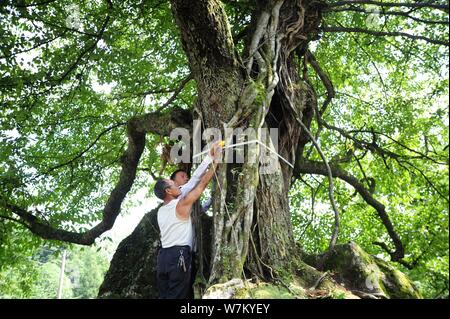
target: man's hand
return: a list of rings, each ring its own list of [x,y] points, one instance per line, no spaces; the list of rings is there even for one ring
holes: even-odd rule
[[[222,152],[222,145],[223,145],[222,141],[217,141],[213,143],[210,149],[210,150],[209,154],[214,161],[217,161],[219,158]]]

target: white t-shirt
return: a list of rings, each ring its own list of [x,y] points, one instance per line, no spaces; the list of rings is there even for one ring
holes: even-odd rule
[[[190,214],[188,219],[184,220],[181,219],[176,216],[176,207],[180,199],[175,199],[167,204],[160,207],[158,211],[157,218],[160,230],[162,247],[167,248],[174,246],[180,246],[189,245],[192,250],[193,244],[193,227],[191,218]]]

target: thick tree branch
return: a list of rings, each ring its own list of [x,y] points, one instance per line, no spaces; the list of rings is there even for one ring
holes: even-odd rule
[[[328,76],[322,69],[312,53],[308,50],[306,53],[305,57],[307,62],[312,66],[314,70],[317,74],[324,85],[326,89],[327,93],[327,96],[320,110],[318,115],[322,116],[326,110],[327,107],[336,94],[334,87],[329,77]]]
[[[308,63],[311,65],[325,87],[327,92],[327,96],[325,100],[322,105],[321,109],[319,110],[317,103],[314,103],[313,107],[318,127],[315,138],[317,141],[323,128],[322,117],[331,101],[335,96],[336,92],[334,88],[333,84],[328,76],[322,69],[312,53],[307,49],[304,59],[304,64]],[[314,88],[308,77],[307,68],[305,64],[304,68],[304,80],[308,83],[312,90],[314,90]],[[308,158],[313,149],[313,147],[311,147],[308,152]],[[314,93],[315,97],[318,94]]]
[[[103,210],[103,218],[98,224],[88,231],[81,233],[73,232],[56,228],[35,216],[33,213],[10,202],[8,198],[0,197],[0,207],[13,213],[19,217],[25,227],[35,234],[45,239],[52,239],[84,245],[89,245],[93,244],[96,238],[106,231],[112,228],[117,217],[120,212],[121,205],[126,195],[133,185],[136,175],[137,167],[145,145],[145,135],[150,132],[163,135],[169,135],[171,128],[182,126],[189,127],[191,118],[188,111],[180,109],[176,109],[171,112],[166,114],[154,113],[148,114],[131,119],[128,123],[127,129],[128,135],[128,148],[121,157],[122,167],[119,180],[112,191]]]
[[[169,112],[164,113],[156,112],[138,116],[130,120],[135,128],[137,132],[147,133],[151,133],[163,136],[169,136],[171,131],[175,128],[180,127],[191,129],[192,123],[192,113],[188,110],[183,109],[179,108],[171,108]]]
[[[119,180],[112,192],[103,210],[103,218],[101,222],[91,229],[83,233],[78,233],[55,228],[48,224],[43,222],[30,212],[13,204],[9,203],[7,199],[2,199],[0,205],[16,214],[24,221],[28,224],[28,228],[35,234],[45,239],[52,239],[85,245],[89,245],[93,244],[96,238],[106,231],[112,228],[114,222],[120,211],[121,204],[133,184],[136,174],[136,168],[141,155],[144,149],[145,141],[145,134],[137,132],[131,123],[128,127],[128,135],[129,139],[128,148],[123,157],[122,168]]]
[[[338,178],[343,180],[355,188],[355,189],[369,205],[375,208],[387,231],[395,246],[396,250],[390,254],[393,261],[398,261],[404,257],[404,250],[403,245],[397,233],[396,233],[383,204],[376,200],[368,190],[362,185],[358,179],[341,169],[335,165],[329,165],[330,168],[334,177]],[[293,175],[298,177],[302,174],[316,174],[325,176],[329,175],[327,167],[323,163],[315,161],[303,161],[299,163],[296,163]]]
[[[324,26],[320,29],[325,32],[349,32],[362,33],[371,35],[376,36],[395,36],[393,37],[400,36],[405,37],[416,40],[423,40],[429,43],[447,46],[448,48],[449,44],[448,41],[441,40],[435,39],[431,39],[424,36],[416,35],[408,34],[410,33],[391,31],[393,32],[377,31],[350,27],[328,26]]]
[[[380,242],[374,241],[376,242],[371,243],[380,247],[387,253],[392,257],[393,253],[386,243],[382,242]],[[413,268],[409,263],[404,260],[400,259],[401,260],[395,260],[404,266],[409,269],[411,269]]]

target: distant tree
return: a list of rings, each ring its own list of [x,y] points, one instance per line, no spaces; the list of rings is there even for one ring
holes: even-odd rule
[[[73,294],[73,298],[79,298],[83,299],[90,298],[96,298],[98,294],[98,290],[102,282],[109,265],[109,261],[103,253],[103,251],[98,251],[93,247],[89,247],[82,250],[79,248],[74,248],[69,254],[66,269],[66,273],[71,282]]]
[[[61,253],[54,249],[47,247],[43,247],[36,252],[33,256],[27,258],[23,256],[12,265],[8,263],[0,272],[0,298],[28,298],[51,299],[56,298],[59,285],[61,265]],[[81,247],[73,246],[67,249],[67,253],[63,283],[63,287],[62,298],[72,298],[81,299],[94,298],[98,295],[98,290],[108,267],[109,261],[102,250],[99,250],[94,247]]]

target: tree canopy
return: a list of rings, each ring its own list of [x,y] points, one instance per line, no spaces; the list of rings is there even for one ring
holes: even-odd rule
[[[88,245],[112,227],[125,197],[143,187],[151,189],[151,180],[170,174],[175,167],[162,157],[171,128],[190,127],[197,97],[197,85],[174,18],[170,1],[150,0],[131,1],[9,0],[0,3],[0,268],[11,263],[14,254],[33,250],[49,240],[58,245],[54,240]],[[305,76],[318,96],[318,107],[310,128],[329,162],[333,175],[336,201],[341,214],[339,242],[354,240],[370,252],[400,262],[397,266],[409,273],[429,298],[448,293],[448,27],[448,1],[391,1],[345,0],[341,1],[312,1],[322,15],[318,34],[312,34],[308,48],[295,57],[300,61],[299,75]],[[327,173],[318,150],[310,143],[305,145],[304,165],[296,168],[289,196],[295,238],[309,254],[327,250],[334,222],[329,203]],[[246,53],[245,39],[258,5],[255,1],[222,1],[238,57]],[[394,240],[401,241],[404,257],[395,258],[400,246]]]

